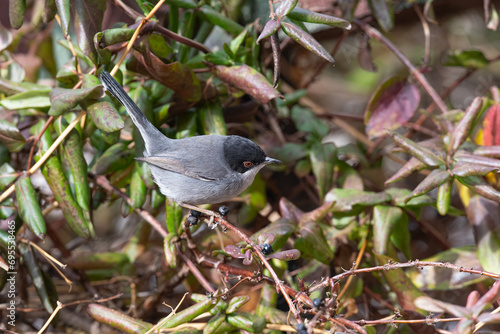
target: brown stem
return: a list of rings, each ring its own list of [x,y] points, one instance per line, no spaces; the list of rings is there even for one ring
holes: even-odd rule
[[[97,176],[93,175],[97,184],[104,188],[107,192],[112,193],[123,199],[131,208],[132,206],[132,202],[129,196],[122,192],[111,184],[110,182],[105,176],[101,175]],[[168,235],[168,234],[158,221],[148,212],[137,208],[133,210],[138,214],[145,220],[164,238]]]
[[[357,19],[353,21],[371,38],[375,39],[379,41],[387,47],[390,51],[394,53],[399,60],[404,64],[415,78],[419,81],[422,86],[427,92],[434,102],[443,113],[447,113],[448,111],[446,105],[439,95],[435,90],[429,83],[425,77],[409,60],[395,45],[380,32],[376,29],[365,23]],[[453,125],[448,121],[446,121],[443,123],[447,130],[451,130]]]

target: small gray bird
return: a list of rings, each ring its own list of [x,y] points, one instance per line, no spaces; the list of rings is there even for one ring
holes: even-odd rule
[[[282,163],[278,160],[267,157],[263,150],[249,139],[238,136],[207,135],[196,136],[182,139],[170,139],[158,130],[145,116],[116,80],[107,72],[103,70],[101,76],[102,84],[125,108],[141,134],[145,144],[144,157],[135,159],[149,163],[155,182],[162,193],[184,207],[210,214],[211,211],[203,210],[193,205],[218,203],[227,201],[242,193],[253,181],[255,176],[265,165],[275,163]]]

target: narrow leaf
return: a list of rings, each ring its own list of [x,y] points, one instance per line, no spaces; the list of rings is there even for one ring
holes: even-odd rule
[[[436,206],[438,211],[440,215],[444,216],[447,214],[450,207],[451,199],[451,194],[453,182],[452,178],[441,185],[438,189],[438,193],[436,202]]]
[[[133,150],[127,148],[124,143],[118,143],[108,148],[97,160],[92,169],[93,172],[100,175],[101,174],[109,173],[123,169],[130,165],[132,163],[134,156]]]
[[[350,22],[340,18],[323,14],[317,13],[300,7],[296,7],[286,15],[291,19],[311,23],[324,24],[333,27],[337,27],[349,30],[352,28]]]
[[[373,233],[374,249],[377,253],[382,254],[387,254],[388,245],[390,238],[391,232],[395,225],[402,221],[406,218],[406,226],[408,220],[406,215],[403,210],[397,207],[390,206],[384,205],[378,205],[373,208]]]
[[[453,53],[448,55],[448,60],[442,65],[449,66],[456,66],[463,67],[471,69],[480,69],[488,66],[489,62],[488,60],[482,52],[477,50],[467,50],[463,51],[456,51]]]
[[[280,43],[278,35],[278,33],[276,33],[271,36],[271,43],[273,59],[273,88],[277,87],[280,74],[280,62],[281,52]]]
[[[235,36],[239,35],[245,28],[239,24],[231,19],[223,15],[221,12],[217,11],[208,5],[204,5],[199,8],[200,12],[204,14],[204,15],[209,22],[220,27],[227,32]]]
[[[307,222],[302,225],[299,232],[301,237],[296,239],[294,245],[306,259],[314,259],[327,265],[333,260],[334,254],[319,224],[312,222]]]
[[[281,27],[281,25],[279,21],[271,19],[266,24],[263,29],[263,30],[257,39],[256,43],[259,44],[261,40],[266,38],[269,37],[277,32]]]
[[[465,185],[478,194],[486,198],[496,202],[500,202],[500,191],[494,188],[485,182],[483,178],[476,176],[470,176],[468,177],[456,177],[460,182]]]
[[[462,118],[456,126],[453,131],[451,135],[449,147],[449,154],[453,155],[461,144],[464,142],[469,135],[472,129],[472,126],[476,117],[481,109],[482,103],[482,97],[476,97],[471,104],[467,109],[464,114]]]
[[[102,25],[105,9],[106,11],[106,1],[96,0],[75,0],[74,3],[76,15],[75,23],[78,45],[85,55],[91,59],[95,65],[97,62],[97,55],[93,41],[94,35],[102,30]]]
[[[408,162],[399,169],[392,177],[385,181],[386,186],[387,185],[394,182],[401,180],[407,177],[413,173],[413,172],[418,171],[425,169],[426,165],[425,163],[414,157],[411,157]]]
[[[159,321],[158,329],[172,328],[191,321],[198,316],[203,313],[208,312],[217,304],[218,298],[206,298],[205,300],[189,307],[177,313],[170,317],[165,318]]]
[[[152,324],[136,319],[112,309],[106,307],[98,304],[90,303],[87,308],[87,313],[95,320],[101,323],[108,325],[117,329],[123,332],[132,334],[139,333],[145,333],[150,330],[153,326]]]
[[[36,193],[32,184],[29,176],[24,175],[17,180],[15,188],[16,190],[16,198],[20,216],[27,225],[30,230],[38,237],[43,240],[46,233],[46,226],[36,195]]]
[[[26,8],[26,0],[9,0],[9,16],[11,27],[17,30],[18,29],[22,26],[25,14]]]
[[[16,94],[0,100],[0,105],[6,108],[11,110],[15,110],[31,108],[45,108],[50,107],[50,102],[49,93],[50,89],[47,88],[43,90],[30,90]]]
[[[68,36],[69,32],[69,26],[71,17],[70,14],[70,0],[55,0],[58,15],[60,19],[62,31],[64,36]]]
[[[226,124],[224,120],[224,116],[221,102],[219,98],[215,98],[210,100],[206,100],[200,103],[200,107],[198,112],[205,134],[226,135],[227,133],[227,129]]]
[[[500,169],[500,167],[495,167],[477,164],[466,162],[459,162],[454,164],[450,174],[461,177],[465,177],[477,175],[478,176],[483,176]]]
[[[140,175],[139,167],[139,163],[136,161],[130,182],[130,196],[132,203],[132,208],[141,208],[144,204],[146,200],[147,188]]]
[[[388,133],[399,146],[408,153],[415,157],[427,165],[433,167],[444,165],[444,161],[437,156],[430,150],[401,135],[394,132],[389,131]]]
[[[282,30],[295,41],[303,47],[321,57],[327,61],[333,64],[335,62],[333,58],[327,50],[311,35],[293,23],[281,22]]]
[[[319,191],[320,196],[322,199],[331,188],[333,184],[334,167],[336,159],[336,148],[334,144],[330,143],[323,144],[318,142],[311,147],[310,156],[312,168],[314,174],[316,178],[316,181]]]
[[[453,157],[456,162],[465,163],[477,164],[479,165],[492,167],[500,169],[500,159],[497,159],[480,156],[474,155],[464,151],[458,151]]]
[[[449,180],[451,177],[448,171],[444,170],[436,169],[431,172],[413,191],[405,200],[405,204],[411,199],[418,196],[425,194],[438,187]]]
[[[387,0],[369,0],[369,3],[371,10],[372,15],[376,18],[377,21],[384,31],[388,32],[388,31],[392,30],[394,24],[393,20],[394,20],[392,11],[389,7]]]
[[[17,128],[12,124],[6,120],[0,119],[0,141],[9,151],[14,152],[18,152],[24,147],[25,143],[25,139]]]

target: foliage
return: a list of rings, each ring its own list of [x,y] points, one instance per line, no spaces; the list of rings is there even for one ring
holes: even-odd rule
[[[252,4],[242,2],[180,0],[111,2],[91,0],[10,0],[9,21],[0,26],[0,248],[0,290],[10,290],[9,277],[17,272],[15,297],[2,293],[1,301],[44,311],[16,318],[16,328],[7,320],[0,325],[18,331],[40,329],[40,316],[53,332],[72,326],[91,332],[90,322],[129,333],[144,333],[175,328],[176,333],[285,332],[311,333],[313,329],[374,332],[374,327],[402,325],[401,331],[430,330],[432,325],[458,333],[470,333],[485,325],[494,326],[500,319],[490,308],[498,305],[500,275],[500,196],[498,172],[500,168],[500,90],[492,84],[486,92],[475,92],[462,111],[447,96],[472,74],[493,72],[500,50],[491,58],[475,46],[467,50],[451,50],[442,62],[429,62],[430,49],[427,45],[423,63],[417,68],[385,34],[395,30],[394,16],[415,12],[426,30],[433,21],[433,1],[335,1],[336,6],[309,7],[296,0],[279,0],[259,25]],[[98,76],[103,69],[111,72],[154,125],[172,139],[205,134],[237,134],[252,138],[269,154],[285,164],[266,168],[230,208],[220,207],[217,217],[188,213],[159,192],[148,166],[133,158],[142,156],[144,143],[120,104],[105,93]],[[359,68],[349,70],[354,78],[357,70],[376,72],[381,63],[372,56],[371,44],[390,50],[408,70],[397,70],[391,62],[389,73],[366,99],[364,117],[330,112],[333,106],[321,107],[309,98],[315,86],[309,86],[326,64],[338,63],[337,74],[352,64],[342,64],[335,54],[351,36],[358,36],[357,57]],[[462,68],[465,72],[440,97],[426,72],[444,68]],[[453,245],[443,236],[443,226],[468,220],[474,245]],[[296,43],[303,47],[316,65],[311,71],[296,64],[281,69]],[[484,0],[485,29],[496,30],[499,16],[492,2]],[[290,78],[288,71],[312,78],[302,87],[289,87],[279,76]],[[84,322],[71,324],[56,315],[63,307]],[[437,292],[447,290],[467,299],[439,300]],[[456,317],[452,328],[439,320],[444,313]],[[386,173],[389,159],[401,164],[391,176]],[[369,314],[358,312],[358,302],[369,301]],[[117,228],[120,214],[129,218],[126,229]],[[326,49],[327,38],[337,41],[332,53]],[[349,142],[334,140],[337,134],[354,137]],[[182,295],[189,290],[191,302],[188,307]],[[59,288],[63,278],[71,291]],[[178,306],[172,311],[161,304]],[[195,321],[206,316],[204,325]],[[391,311],[393,319],[382,319]]]

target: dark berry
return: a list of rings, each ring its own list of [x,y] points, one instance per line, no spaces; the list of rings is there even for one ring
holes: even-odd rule
[[[190,215],[195,217],[198,218],[200,217],[202,213],[198,211],[192,210],[190,210]]]
[[[187,220],[189,225],[192,226],[197,225],[198,223],[198,218],[193,215],[190,215]]]
[[[229,211],[229,210],[228,206],[224,205],[223,205],[219,207],[219,214],[224,217],[228,215]]]
[[[271,245],[267,243],[266,243],[262,245],[261,246],[261,250],[264,255],[269,255],[274,252],[274,251]]]
[[[296,332],[299,334],[307,334],[307,330],[306,326],[302,323],[300,323],[296,325]]]
[[[317,308],[319,308],[320,307],[322,303],[322,299],[320,298],[315,298],[313,301],[313,305]]]

